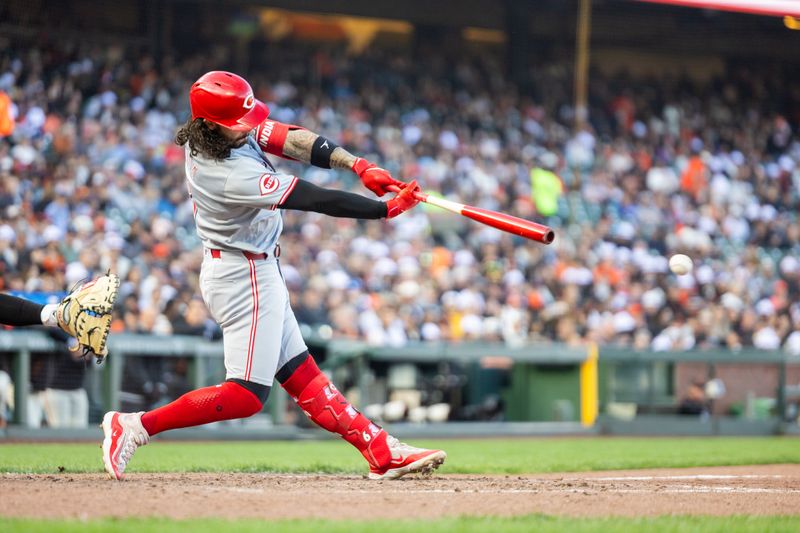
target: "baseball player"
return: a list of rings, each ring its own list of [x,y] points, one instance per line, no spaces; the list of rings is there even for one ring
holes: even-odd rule
[[[59,303],[42,305],[28,300],[4,293],[0,295],[0,324],[15,326],[33,326],[42,325],[60,328],[78,341],[76,348],[83,348],[85,354],[92,354],[101,361],[107,353],[106,343],[112,319],[111,314],[118,293],[119,279],[116,275],[109,273],[76,288]]]
[[[170,404],[145,413],[108,412],[103,418],[103,457],[106,470],[119,480],[137,447],[147,444],[150,437],[163,431],[250,416],[261,411],[276,378],[312,421],[329,431],[337,433],[359,451],[369,463],[369,479],[395,479],[409,473],[431,471],[444,462],[446,452],[412,447],[396,440],[354,408],[319,369],[302,338],[279,267],[280,248],[277,242],[283,227],[281,208],[317,212],[332,216],[365,219],[393,218],[416,205],[417,182],[407,184],[393,179],[388,172],[365,160],[354,156],[334,142],[302,128],[268,120],[269,108],[255,98],[247,80],[228,72],[212,71],[199,78],[190,89],[191,119],[177,132],[176,143],[186,148],[185,174],[194,210],[197,232],[204,246],[204,257],[199,278],[202,296],[211,313],[222,328],[226,379],[223,383],[187,393]],[[266,154],[309,163],[320,168],[352,169],[369,189],[380,196],[399,186],[400,192],[385,202],[346,192],[321,188],[297,177],[276,172]]]

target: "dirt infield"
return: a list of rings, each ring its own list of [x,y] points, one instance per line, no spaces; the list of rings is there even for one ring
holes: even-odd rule
[[[466,515],[512,515],[539,513],[575,516],[649,516],[666,514],[749,515],[800,514],[800,465],[755,466],[601,472],[516,476],[439,475],[430,477],[377,482],[354,476],[249,474],[132,474],[123,482],[115,482],[100,474],[70,474],[50,475],[0,474],[0,515],[8,517],[71,518],[158,516],[177,518],[217,517],[232,518],[256,517],[269,519],[286,518],[421,518]]]

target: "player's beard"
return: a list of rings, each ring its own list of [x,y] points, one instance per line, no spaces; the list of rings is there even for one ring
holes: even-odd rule
[[[231,150],[243,146],[247,141],[247,134],[240,139],[233,141],[226,138],[218,132],[209,128],[203,119],[188,120],[178,131],[175,138],[175,143],[180,146],[185,146],[188,142],[190,149],[190,153],[193,157],[199,154],[209,159],[222,160],[227,159],[230,155]]]
[[[232,141],[231,146],[233,148],[239,148],[243,146],[246,144],[248,135],[246,134],[240,138],[234,141]]]

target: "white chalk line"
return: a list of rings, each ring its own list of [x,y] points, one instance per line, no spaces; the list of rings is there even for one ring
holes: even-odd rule
[[[244,493],[261,494],[265,492],[265,490],[260,488],[231,487],[229,486],[206,486],[200,488],[207,491],[218,492],[224,492],[226,491],[231,492]]]
[[[575,494],[590,493],[594,494],[611,493],[634,493],[647,494],[670,493],[722,493],[727,494],[746,493],[768,493],[785,494],[796,493],[800,494],[800,490],[796,489],[732,487],[716,487],[712,486],[704,487],[684,486],[686,487],[671,487],[660,489],[647,489],[605,488],[601,490],[595,487],[554,489],[550,488],[538,489],[506,489],[486,490],[480,489],[470,490],[438,489],[395,491],[382,491],[378,492],[365,490],[351,491],[330,491],[335,493],[394,494],[428,494],[433,493],[440,494],[444,493],[463,494]]]
[[[640,489],[610,489],[603,492],[645,494],[661,494],[665,493],[672,494],[697,493],[732,494],[752,494],[756,493],[763,494],[800,494],[800,489],[774,488],[744,487],[704,486],[687,486],[683,487],[672,487],[652,490]]]
[[[800,489],[720,486],[693,486],[685,485],[660,488],[645,489],[627,488],[589,487],[573,488],[511,489],[429,489],[394,490],[327,490],[323,492],[335,494],[369,494],[394,495],[423,494],[577,494],[590,493],[594,494],[611,493],[638,494],[701,494],[705,493],[726,494],[800,494]],[[261,494],[265,493],[265,489],[234,487],[202,487],[203,490],[215,492],[226,492]]]
[[[580,480],[581,481],[635,481],[674,480],[723,480],[746,479],[780,479],[790,477],[783,475],[727,475],[707,474],[685,475],[639,476],[574,477],[570,474],[566,474],[562,479],[568,481]],[[350,481],[361,478],[352,476],[347,478],[343,478],[333,474],[315,475],[317,474],[273,474],[264,474],[264,477],[270,478],[287,479],[295,479],[313,481],[317,478],[326,481],[335,481],[338,479],[346,479]],[[538,478],[533,475],[525,478],[529,482],[550,481],[554,478]]]
[[[664,480],[712,480],[751,479],[777,479],[786,477],[782,475],[715,475],[699,474],[697,475],[685,475],[663,476],[624,476],[612,477],[580,478],[578,479],[586,479],[608,481],[641,481]]]

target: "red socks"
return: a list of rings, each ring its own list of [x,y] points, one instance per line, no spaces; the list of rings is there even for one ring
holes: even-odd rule
[[[379,468],[391,461],[391,454],[386,443],[387,434],[354,408],[343,396],[320,370],[310,355],[306,360],[298,367],[287,381],[282,385],[312,421],[328,431],[338,434],[358,449],[371,465]]]
[[[351,405],[320,370],[311,356],[307,358],[282,385],[313,422],[329,431],[338,434],[358,449],[373,467],[380,468],[392,461],[391,453],[386,443],[387,433],[364,416]],[[191,391],[172,402],[142,415],[141,422],[150,436],[167,430],[200,425],[223,420],[249,417],[259,412],[263,406],[254,393],[233,382],[225,382],[218,385]]]
[[[143,426],[150,436],[167,430],[201,425],[217,421],[249,417],[259,412],[262,408],[262,404],[254,394],[245,388],[233,382],[225,382],[218,385],[195,390],[185,394],[169,404],[143,414],[141,420]]]

